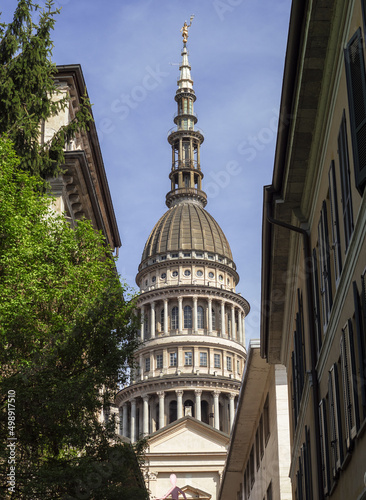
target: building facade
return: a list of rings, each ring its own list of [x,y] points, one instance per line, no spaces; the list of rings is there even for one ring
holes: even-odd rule
[[[366,216],[366,87],[365,64],[366,8],[364,0],[310,2],[294,1],[292,7],[281,104],[281,111],[272,184],[264,188],[262,267],[262,298],[261,353],[270,363],[286,365],[290,414],[291,462],[289,471],[294,499],[366,499],[366,380],[366,243],[365,238]]]
[[[247,360],[227,456],[223,477],[220,488],[219,500],[292,500],[291,484],[288,475],[290,464],[289,411],[287,392],[287,383],[286,370],[283,365],[269,365],[260,355],[260,345],[259,340],[250,340]]]
[[[121,242],[99,142],[94,121],[88,123],[88,131],[80,131],[66,146],[65,155],[64,173],[56,178],[47,179],[51,186],[53,196],[56,198],[55,209],[59,212],[64,214],[72,226],[79,220],[83,218],[91,220],[94,228],[102,231],[112,251],[117,251],[121,246]],[[47,143],[59,129],[73,120],[86,90],[86,85],[80,65],[57,66],[57,72],[55,76],[55,84],[60,94],[55,96],[55,99],[66,96],[70,98],[70,103],[68,107],[42,124],[41,135],[42,142]],[[92,117],[92,109],[90,113]]]
[[[138,369],[134,373],[132,383],[118,394],[116,404],[120,413],[121,433],[133,442],[142,436],[151,436],[146,457],[150,491],[155,495],[163,495],[169,485],[169,473],[176,473],[181,488],[196,492],[195,498],[216,498],[223,466],[246,357],[244,319],[249,311],[249,304],[235,289],[239,279],[228,241],[216,221],[205,209],[207,198],[202,188],[203,173],[201,169],[200,148],[204,138],[202,132],[196,128],[197,119],[194,109],[195,95],[186,46],[188,28],[185,24],[180,75],[176,94],[177,112],[174,119],[175,128],[169,132],[168,140],[173,155],[169,176],[171,188],[166,197],[167,211],[156,224],[146,242],[136,280],[141,292],[137,303],[141,314],[141,346],[137,354]],[[204,453],[198,451],[195,442],[200,442]],[[181,435],[177,444],[176,435]]]

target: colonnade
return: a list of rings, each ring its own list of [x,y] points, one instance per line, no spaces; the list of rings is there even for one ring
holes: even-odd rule
[[[159,300],[153,300],[148,303],[141,306],[141,330],[140,328],[141,341],[155,338],[158,332],[166,335],[175,330],[179,335],[185,330],[189,330],[192,334],[206,333],[211,336],[215,334],[224,338],[229,338],[238,341],[241,345],[245,345],[245,326],[244,321],[245,315],[240,306],[222,299],[203,298],[195,296],[191,297],[178,296],[175,300],[166,298]],[[187,305],[191,308],[192,318],[189,323],[184,320],[184,309]],[[173,324],[173,318],[172,309],[177,306],[177,324]],[[198,310],[199,307],[203,308],[204,314],[200,326]]]
[[[122,404],[119,409],[120,425],[120,434],[130,438],[132,443],[142,436],[146,436],[170,423],[185,416],[187,397],[187,392],[192,393],[192,390],[178,389],[174,391],[159,391],[132,398]],[[234,421],[235,411],[235,401],[236,393],[229,392],[229,393],[218,390],[210,391],[199,389],[194,389],[194,407],[190,409],[194,412],[195,418],[200,421],[204,421],[216,429],[230,432]],[[173,416],[169,414],[170,406],[173,402],[177,412]],[[142,409],[142,419],[139,415],[140,422],[137,421],[137,411]],[[202,413],[202,403],[205,403],[206,412],[204,419]],[[228,415],[226,415],[225,408],[225,403],[228,407]],[[158,408],[157,415],[152,411],[157,407]],[[138,429],[140,436],[138,436]]]

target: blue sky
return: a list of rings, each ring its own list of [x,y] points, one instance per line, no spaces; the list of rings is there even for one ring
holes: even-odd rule
[[[154,225],[166,210],[165,197],[170,188],[168,176],[171,165],[171,149],[166,139],[168,130],[174,126],[173,118],[177,106],[174,100],[181,56],[182,40],[180,30],[184,21],[195,15],[187,44],[197,100],[194,107],[198,117],[197,127],[203,131],[205,140],[201,148],[201,167],[205,175],[203,185],[209,200],[206,208],[217,220],[229,241],[240,279],[237,289],[251,304],[251,312],[246,321],[247,340],[259,337],[259,319],[262,201],[263,186],[271,182],[291,0],[84,0],[58,0],[55,5],[63,8],[55,24],[53,60],[57,64],[81,64],[91,102],[122,242],[118,264],[118,270],[127,283],[136,288],[135,277],[145,243]],[[11,20],[17,1],[7,0],[6,7],[2,6],[2,22]]]

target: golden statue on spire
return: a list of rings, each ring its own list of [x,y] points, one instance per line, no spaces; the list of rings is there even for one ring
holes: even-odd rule
[[[183,39],[184,45],[187,41],[188,37],[188,30],[191,26],[194,16],[193,14],[190,18],[190,23],[188,26],[186,21],[185,21],[183,26],[180,31],[182,32]]]

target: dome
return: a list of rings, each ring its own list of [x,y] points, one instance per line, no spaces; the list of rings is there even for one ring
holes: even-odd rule
[[[223,232],[218,224],[212,216],[199,204],[188,202],[183,202],[172,207],[162,216],[153,229],[148,239],[143,252],[142,261],[162,253],[193,250],[204,251],[217,254],[226,257],[232,261],[232,253],[228,242]]]

